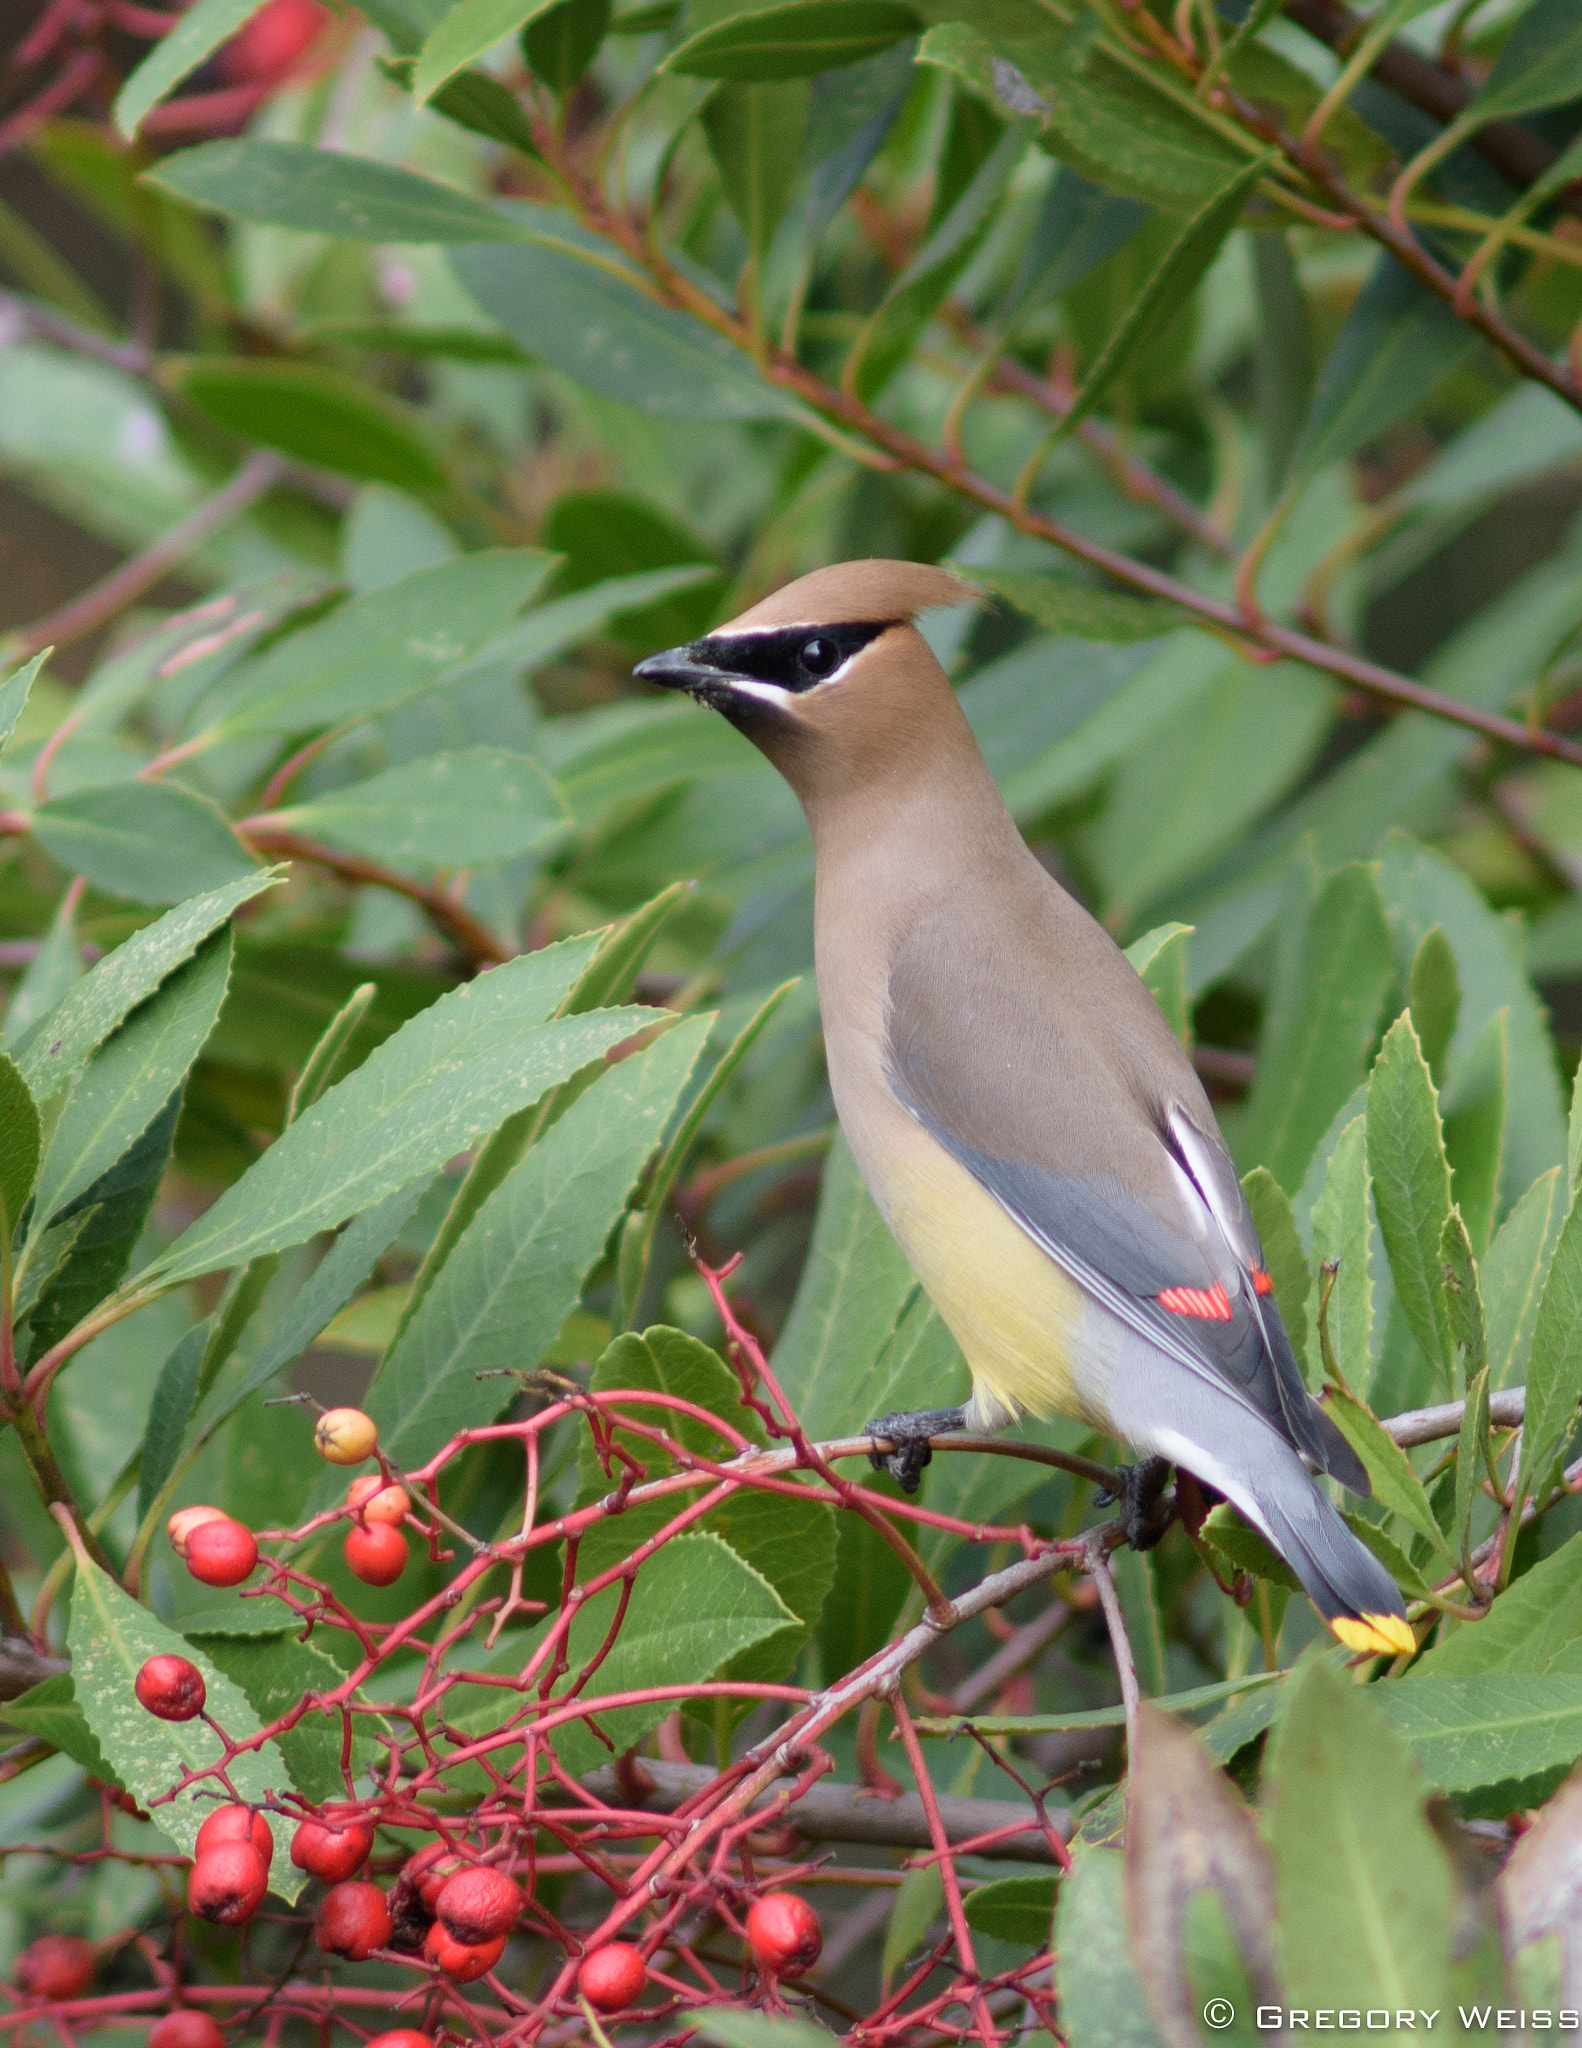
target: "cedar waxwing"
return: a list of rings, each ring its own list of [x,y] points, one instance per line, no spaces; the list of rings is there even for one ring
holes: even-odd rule
[[[809,818],[816,856],[815,957],[830,1081],[841,1125],[868,1190],[971,1367],[973,1393],[966,1407],[887,1416],[868,1427],[895,1447],[882,1455],[902,1484],[914,1488],[932,1436],[963,1427],[997,1429],[1026,1412],[1067,1414],[1193,1474],[1230,1499],[1284,1557],[1340,1641],[1355,1651],[1406,1653],[1416,1648],[1397,1586],[1313,1482],[1303,1458],[1361,1494],[1369,1490],[1361,1463],[1303,1385],[1238,1177],[1196,1072],[1144,984],[1107,933],[1044,869],[1019,836],[944,673],[912,621],[921,609],[979,601],[979,592],[932,566],[868,559],[806,575],[700,640],[641,662],[637,676],[686,691],[730,720],[787,778]],[[1132,1482],[1157,1496],[1163,1471]]]

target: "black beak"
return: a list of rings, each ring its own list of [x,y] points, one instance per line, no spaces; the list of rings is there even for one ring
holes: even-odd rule
[[[721,670],[697,661],[689,644],[650,656],[635,666],[633,674],[641,680],[663,687],[682,690],[697,696],[705,685],[719,686],[727,680]]]

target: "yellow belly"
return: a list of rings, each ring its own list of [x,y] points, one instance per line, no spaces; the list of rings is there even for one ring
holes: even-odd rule
[[[985,1426],[993,1427],[1022,1413],[1075,1415],[1102,1429],[1109,1421],[1082,1402],[1074,1369],[1074,1346],[1089,1305],[1081,1291],[958,1162],[910,1118],[908,1131],[892,1128],[869,1183],[915,1274],[959,1343],[974,1378],[974,1403]]]

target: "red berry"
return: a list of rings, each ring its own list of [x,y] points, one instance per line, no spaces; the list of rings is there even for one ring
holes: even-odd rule
[[[442,1922],[436,1921],[429,1930],[424,1942],[424,1956],[456,1983],[470,1982],[492,1970],[503,1954],[506,1937],[502,1935],[481,1944],[458,1943],[449,1935]]]
[[[372,1848],[375,1830],[363,1822],[336,1820],[332,1810],[327,1809],[322,1820],[304,1820],[297,1828],[292,1841],[290,1857],[295,1866],[328,1883],[338,1883],[353,1876],[366,1860]]]
[[[272,82],[286,75],[317,39],[333,16],[315,0],[270,0],[218,51],[217,66],[228,83]]]
[[[183,1657],[167,1653],[154,1656],[145,1661],[135,1680],[134,1691],[139,1703],[153,1715],[166,1721],[184,1722],[196,1717],[202,1711],[206,1701],[205,1682],[197,1667]]]
[[[422,2032],[410,2029],[396,2029],[377,2036],[365,2044],[365,2048],[433,2048],[432,2037]]]
[[[409,1858],[402,1872],[402,1879],[417,1891],[420,1900],[429,1913],[434,1913],[440,1892],[451,1876],[463,1866],[462,1858],[443,1841],[429,1844]]]
[[[229,1517],[203,1522],[186,1533],[185,1563],[192,1576],[206,1584],[226,1587],[239,1584],[249,1576],[257,1563],[258,1553],[256,1541],[251,1531]]]
[[[13,1980],[18,1989],[34,1997],[65,2001],[81,1996],[91,1985],[96,1971],[96,1953],[92,1943],[77,1935],[50,1934],[38,1938],[22,1951],[14,1965]]]
[[[352,1527],[345,1540],[344,1553],[348,1568],[363,1582],[377,1586],[390,1585],[400,1578],[408,1563],[408,1546],[399,1529],[387,1523],[376,1522],[367,1525]]]
[[[786,1892],[767,1894],[754,1903],[747,1916],[747,1933],[755,1960],[764,1974],[777,1977],[800,1976],[816,1962],[822,1948],[822,1928],[816,1913],[801,1896]]]
[[[242,1924],[253,1916],[266,1893],[268,1881],[267,1864],[248,1841],[223,1841],[197,1858],[188,1880],[188,1909],[211,1921],[230,1926]]]
[[[147,2035],[146,2048],[225,2048],[225,2034],[218,2024],[208,2013],[186,2008],[169,2013],[156,2022]]]
[[[168,1539],[177,1556],[185,1559],[187,1539],[192,1530],[206,1522],[231,1520],[220,1508],[199,1504],[178,1510],[168,1518],[166,1526]]]
[[[196,1837],[195,1856],[202,1858],[223,1843],[248,1842],[262,1859],[267,1870],[272,1860],[274,1845],[272,1833],[262,1813],[238,1804],[217,1807],[203,1822]]]
[[[452,1876],[439,1892],[434,1910],[453,1940],[469,1945],[478,1945],[508,1934],[515,1925],[523,1906],[520,1887],[501,1871],[490,1866],[473,1866]]]
[[[321,1901],[315,1921],[315,1939],[320,1949],[359,1961],[387,1944],[393,1927],[384,1893],[375,1885],[364,1880],[336,1884]]]
[[[635,2004],[646,1983],[646,1968],[640,1952],[629,1943],[613,1942],[594,1950],[582,1963],[578,1977],[579,1989],[596,2010],[605,2013],[621,2011]]]

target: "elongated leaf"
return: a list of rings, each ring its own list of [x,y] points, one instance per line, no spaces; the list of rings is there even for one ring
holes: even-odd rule
[[[944,565],[1002,599],[1046,630],[1084,640],[1125,644],[1149,640],[1169,634],[1187,622],[1185,615],[1169,604],[1058,576],[1034,576],[1022,572],[975,568],[947,561]]]
[[[440,489],[446,475],[421,415],[361,380],[323,364],[254,358],[209,357],[173,364],[168,372],[176,386],[204,412],[235,434],[315,466],[417,492]]]
[[[1196,289],[1240,217],[1242,209],[1271,159],[1263,157],[1237,170],[1229,180],[1187,216],[1169,248],[1086,371],[1066,413],[1061,417],[1060,432],[1068,433],[1093,410]]]
[[[184,1618],[189,1636],[242,1692],[262,1722],[273,1722],[309,1693],[331,1691],[344,1680],[344,1670],[316,1644],[273,1637],[252,1637],[222,1634],[202,1638],[192,1626],[190,1616]],[[275,1739],[297,1789],[316,1802],[346,1797],[346,1783],[341,1767],[342,1729],[341,1718],[310,1714]],[[357,1776],[388,1754],[374,1732],[381,1724],[361,1715],[354,1720],[351,1747],[351,1771]]]
[[[1265,1168],[1256,1168],[1243,1179],[1243,1187],[1264,1252],[1266,1268],[1273,1283],[1275,1300],[1298,1358],[1305,1356],[1308,1337],[1307,1304],[1313,1280],[1288,1196]],[[1334,1335],[1333,1295],[1331,1299],[1331,1339]]]
[[[77,920],[78,901],[74,891],[63,892],[38,951],[14,989],[4,1020],[3,1042],[12,1049],[23,1045],[40,1019],[60,1003],[84,974]]]
[[[901,0],[789,0],[784,4],[732,16],[699,30],[667,58],[663,68],[689,76],[733,80],[772,80],[813,76],[860,62],[917,33],[922,24],[916,10]]]
[[[1128,1942],[1123,1857],[1112,1847],[1084,1848],[1074,1858],[1073,1868],[1061,1881],[1054,1928],[1055,1980],[1062,2025],[1074,2043],[1092,2043],[1094,2048],[1161,2048]]]
[[[498,632],[445,679],[459,683],[492,670],[507,667],[530,671],[565,649],[590,636],[623,613],[676,593],[692,590],[712,580],[716,572],[708,565],[682,565],[612,577],[534,607]]]
[[[1483,1477],[1483,1447],[1489,1420],[1487,1367],[1483,1364],[1472,1379],[1467,1394],[1458,1441],[1455,1471],[1455,1516],[1451,1543],[1460,1555],[1468,1553],[1471,1512]]]
[[[223,1752],[218,1735],[201,1720],[178,1723],[156,1719],[137,1702],[132,1688],[141,1665],[151,1656],[173,1653],[195,1663],[205,1681],[208,1711],[234,1739],[255,1734],[261,1725],[242,1692],[194,1645],[162,1624],[89,1561],[78,1561],[68,1634],[74,1693],[90,1729],[118,1778],[185,1854],[192,1854],[198,1828],[215,1804],[193,1788],[167,1803],[161,1803],[185,1768],[199,1768],[215,1763]],[[271,1791],[287,1791],[291,1780],[283,1757],[273,1741],[239,1754],[228,1767],[232,1786],[242,1799],[260,1801]],[[291,1898],[305,1880],[288,1868],[271,1872],[273,1885],[281,1897]]]
[[[1409,1014],[1398,1019],[1386,1036],[1369,1084],[1367,1115],[1368,1159],[1375,1204],[1397,1294],[1417,1345],[1438,1370],[1448,1394],[1451,1383],[1451,1353],[1440,1274],[1440,1246],[1451,1208],[1449,1167],[1445,1157],[1436,1093]]]
[[[1443,1088],[1461,1000],[1455,956],[1441,926],[1435,924],[1421,937],[1408,978],[1408,1005],[1436,1088]]]
[[[238,30],[264,4],[264,0],[198,0],[151,49],[124,82],[114,104],[113,119],[122,137],[133,139],[145,116]]]
[[[1056,1877],[1052,1874],[1008,1878],[982,1885],[969,1894],[966,1904],[967,1922],[977,1933],[1038,1950],[1049,1946],[1057,1885]]]
[[[410,84],[418,105],[425,104],[459,71],[487,53],[552,4],[552,0],[461,0],[446,10],[420,50]]]
[[[51,800],[33,813],[33,834],[67,872],[80,874],[111,895],[159,905],[176,903],[197,888],[211,892],[257,872],[257,865],[213,801],[172,784],[134,780],[88,788]]]
[[[1262,1163],[1288,1193],[1295,1193],[1324,1131],[1360,1081],[1391,974],[1390,937],[1373,872],[1360,864],[1342,869],[1315,890],[1297,863],[1285,892],[1264,1032],[1239,1150],[1248,1163]]]
[[[12,673],[0,686],[0,754],[5,751],[27,702],[32,687],[53,650],[46,648]]]
[[[887,1644],[913,1581],[903,1562],[866,1520],[846,1513],[838,1518],[834,1578],[817,1628],[821,1681],[831,1685]]]
[[[0,1053],[0,1229],[9,1240],[31,1192],[39,1164],[41,1131],[38,1109],[18,1067],[8,1056]]]
[[[760,261],[785,211],[795,183],[811,95],[805,80],[789,78],[770,82],[728,81],[711,94],[700,119],[728,202],[746,236],[749,255]]]
[[[437,1167],[556,1083],[597,1060],[607,1049],[650,1021],[650,1013],[627,1009],[544,1023],[594,948],[585,938],[517,958],[439,1000],[369,1056],[361,1067],[308,1110],[143,1276],[163,1287],[290,1246],[357,1213]]]
[[[1181,1045],[1191,1051],[1192,1034],[1187,957],[1192,927],[1173,922],[1150,930],[1125,949],[1127,958],[1154,997]]]
[[[0,1720],[24,1735],[47,1741],[92,1775],[107,1783],[118,1783],[116,1771],[106,1759],[75,1698],[71,1674],[63,1670],[31,1688],[15,1700],[0,1703]]]
[[[1486,1366],[1486,1344],[1484,1315],[1476,1265],[1466,1227],[1458,1209],[1451,1210],[1441,1239],[1440,1256],[1447,1333],[1460,1351],[1462,1385],[1468,1389]]]
[[[1068,166],[1060,167],[1048,190],[998,319],[1011,328],[1044,303],[1070,290],[1116,252],[1148,217],[1148,209],[1137,202],[1110,194]]]
[[[569,819],[566,807],[550,778],[534,759],[497,748],[477,747],[458,752],[435,754],[274,814],[291,831],[344,846],[398,868],[487,865],[514,858],[558,836]]]
[[[1463,362],[1476,343],[1471,330],[1435,295],[1382,252],[1322,370],[1310,412],[1293,455],[1289,489],[1298,489],[1330,464],[1345,459],[1429,396],[1440,381]]]
[[[215,1025],[228,985],[231,961],[230,933],[215,933],[93,1057],[73,1090],[55,1129],[40,1170],[35,1210],[39,1227],[51,1221],[129,1151],[181,1085]]]
[[[1413,1668],[1411,1676],[1447,1678],[1499,1673],[1522,1674],[1582,1674],[1582,1536],[1575,1536],[1512,1583],[1496,1600],[1485,1620],[1446,1631]]]
[[[711,1017],[680,1022],[648,1050],[622,1061],[577,1100],[486,1201],[450,1256],[365,1396],[389,1454],[402,1464],[419,1464],[459,1429],[491,1419],[514,1395],[513,1381],[477,1375],[536,1365],[578,1299],[584,1276],[599,1256],[643,1167],[659,1141],[707,1038]],[[635,1016],[616,1010],[543,1028],[564,1034],[603,1028],[606,1045],[614,1039],[600,1020]]]
[[[1375,1688],[1398,1735],[1404,1738],[1425,1778],[1444,1791],[1457,1793],[1568,1768],[1582,1753],[1582,1674],[1496,1673],[1460,1677],[1410,1676],[1400,1684]]]
[[[1542,1479],[1569,1439],[1582,1397],[1582,1203],[1574,1203],[1560,1229],[1538,1307],[1526,1377],[1527,1393],[1518,1494]]]
[[[535,76],[561,98],[583,77],[599,51],[611,21],[611,0],[555,0],[555,4],[530,18],[522,37],[522,49]]]
[[[1509,1013],[1501,1010],[1459,1061],[1441,1099],[1446,1155],[1451,1168],[1453,1197],[1465,1220],[1473,1251],[1480,1256],[1487,1248],[1499,1204],[1509,1090]]]
[[[281,879],[279,870],[255,870],[244,879],[184,902],[135,934],[98,963],[24,1038],[16,1050],[17,1063],[38,1101],[48,1101],[86,1059],[233,911]]]
[[[1397,1734],[1384,1722],[1372,1695],[1401,1692],[1398,1686],[1359,1688],[1348,1684],[1317,1658],[1297,1676],[1273,1742],[1271,1839],[1276,1865],[1284,1991],[1292,2002],[1443,2009],[1448,1988],[1452,1884],[1450,1865],[1423,1813],[1424,1790]]]
[[[220,705],[199,707],[204,724],[219,713],[213,729],[219,738],[288,733],[367,717],[433,687],[502,631],[538,588],[554,559],[534,549],[485,551],[411,572],[390,586],[350,602],[326,618],[285,639],[233,674]]]
[[[1262,1535],[1248,1524],[1226,1503],[1215,1506],[1201,1528],[1201,1538],[1221,1561],[1227,1576],[1244,1571],[1275,1586],[1298,1592],[1302,1589],[1295,1575]]]
[[[519,232],[509,215],[452,187],[391,164],[294,142],[240,138],[202,144],[163,159],[157,170],[144,174],[148,183],[198,206],[238,218],[370,242],[492,242],[516,240]]]
[[[638,287],[624,258],[609,245],[571,235],[553,209],[521,205],[512,210],[521,233],[538,237],[537,242],[486,252],[460,247],[450,259],[459,279],[484,312],[529,354],[599,394],[653,416],[706,421],[807,417],[799,402],[758,377],[737,348],[688,313],[654,303]]]
[[[1456,1560],[1436,1520],[1426,1492],[1406,1454],[1364,1405],[1337,1389],[1328,1394],[1325,1404],[1328,1413],[1357,1453],[1368,1472],[1375,1498],[1405,1521],[1453,1565]]]
[[[141,1446],[138,1473],[138,1521],[142,1522],[175,1468],[199,1387],[199,1376],[211,1326],[207,1319],[189,1329],[167,1358],[157,1381]]]
[[[1554,1243],[1565,1210],[1560,1168],[1554,1168],[1535,1183],[1496,1234],[1479,1272],[1485,1304],[1491,1389],[1497,1389],[1523,1384],[1540,1300]]]
[[[1473,101],[1458,119],[1458,125],[1474,127],[1492,120],[1510,118],[1582,95],[1582,23],[1569,0],[1537,0],[1516,21],[1495,65]]]
[[[967,1724],[992,1736],[1056,1733],[1124,1725],[1125,1711],[1122,1702],[1110,1706],[1043,1713],[918,1718],[918,1730],[930,1734],[959,1734]],[[1289,1673],[1258,1673],[1175,1692],[1152,1703],[1162,1711],[1190,1713],[1246,1693],[1281,1696]]]

